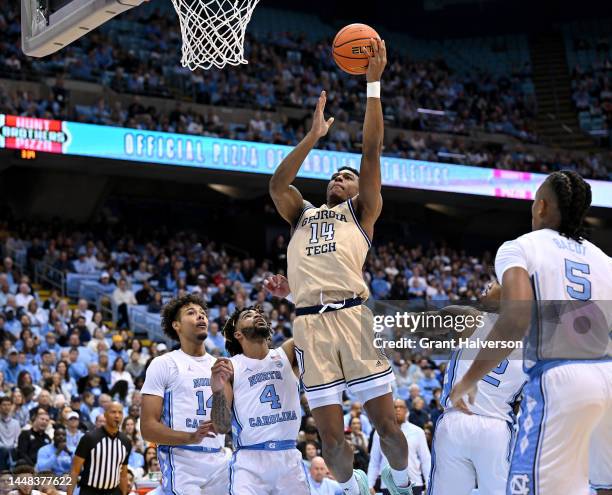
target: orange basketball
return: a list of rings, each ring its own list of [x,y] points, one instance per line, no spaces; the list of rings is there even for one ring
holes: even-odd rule
[[[334,39],[332,48],[334,60],[341,69],[350,74],[356,75],[365,74],[369,63],[369,59],[371,52],[370,38],[381,38],[376,31],[368,25],[356,23],[347,26],[340,30]]]

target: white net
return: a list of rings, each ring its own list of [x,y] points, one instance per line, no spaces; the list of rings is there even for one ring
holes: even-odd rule
[[[179,17],[183,42],[181,64],[192,70],[198,68],[209,69],[213,66],[221,69],[227,64],[234,65],[247,64],[248,62],[244,57],[244,43],[246,28],[251,18],[253,11],[259,0],[171,0]]]

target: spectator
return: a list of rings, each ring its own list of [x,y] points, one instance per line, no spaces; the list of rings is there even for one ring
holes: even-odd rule
[[[142,288],[138,290],[135,294],[135,298],[138,305],[147,305],[153,301],[154,291],[147,278],[142,282],[143,284]]]
[[[361,429],[368,438],[372,429],[371,423],[366,415],[362,413],[362,404],[359,402],[352,402],[350,411],[344,416],[344,422],[345,428],[348,428],[351,420],[356,417],[360,419],[361,423]]]
[[[408,445],[408,468],[412,487],[413,495],[422,495],[424,492],[425,484],[429,482],[431,467],[431,455],[428,446],[424,430],[406,421],[408,412],[405,402],[396,398],[394,405],[396,420],[407,439]],[[377,480],[384,467],[388,465],[388,461],[382,452],[379,435],[375,431],[372,441],[372,447],[370,459],[370,463],[367,470],[369,485],[371,489],[375,486]],[[386,488],[383,483],[381,485],[382,490]]]
[[[141,361],[141,357],[139,351],[133,351],[130,355],[130,360],[125,369],[131,376],[133,380],[135,379],[144,373],[145,366]]]
[[[35,468],[31,465],[18,465],[13,472],[13,481],[10,485],[18,487],[17,488],[8,492],[8,495],[45,495],[41,491],[34,489],[31,480],[35,475]]]
[[[422,428],[426,425],[425,424],[431,421],[431,419],[428,413],[425,409],[425,403],[422,397],[418,397],[412,400],[412,407],[410,408],[409,421],[413,424]]]
[[[350,440],[353,445],[359,448],[361,448],[364,452],[368,452],[369,448],[369,443],[368,439],[363,432],[361,428],[361,421],[359,417],[353,417],[350,421],[348,428],[351,434]]]
[[[69,471],[72,463],[72,455],[67,446],[66,435],[66,430],[57,426],[54,432],[53,443],[47,444],[38,451],[37,455],[36,470],[41,471],[50,470],[59,476]]]
[[[340,486],[336,481],[329,478],[329,471],[322,457],[314,457],[311,462],[309,474],[310,474],[309,481],[311,492],[314,495],[342,495],[342,490]]]
[[[82,394],[87,390],[93,392],[95,396],[100,396],[100,394],[108,394],[109,390],[108,383],[99,373],[99,366],[96,362],[88,364],[88,374],[77,381],[77,393]]]
[[[24,394],[19,388],[15,388],[12,393],[13,411],[13,416],[18,422],[21,428],[25,427],[28,423],[30,417],[28,408],[25,404],[25,399]]]
[[[82,435],[83,437],[83,432],[79,428],[80,421],[80,417],[78,412],[74,410],[70,410],[70,411],[67,415],[66,440],[66,444],[68,449],[71,454],[75,454],[74,453]]]
[[[45,432],[49,424],[50,418],[46,410],[41,408],[35,411],[34,418],[32,422],[32,428],[29,430],[23,430],[19,435],[16,453],[16,461],[18,465],[24,464],[29,465],[35,465],[38,451],[43,447],[51,443],[51,440]]]
[[[121,401],[124,402],[128,393],[131,393],[134,389],[134,384],[132,376],[125,368],[125,361],[119,356],[114,362],[112,366],[111,377],[111,395],[118,395]]]
[[[16,449],[21,429],[19,422],[12,417],[12,412],[13,404],[9,397],[5,396],[0,398],[0,470],[5,470],[10,468],[16,453]]]
[[[214,321],[209,324],[208,336],[205,341],[205,346],[208,352],[209,352],[216,348],[224,352],[225,348],[225,338],[219,330],[219,325]]]
[[[419,381],[419,387],[422,393],[422,397],[427,405],[433,398],[433,393],[435,389],[441,388],[441,384],[436,377],[435,379],[433,367],[429,364],[421,368],[425,376]]]
[[[148,303],[147,310],[150,313],[158,314],[160,313],[163,306],[162,295],[160,292],[155,292],[153,295],[152,300]]]
[[[114,291],[112,295],[113,302],[117,305],[118,317],[117,326],[121,328],[125,327],[129,328],[129,323],[128,306],[130,306],[138,304],[132,290],[128,289],[127,285],[127,281],[124,277],[119,280],[118,286]]]
[[[80,298],[82,299],[79,299],[77,304],[77,308],[80,314],[80,315],[84,317],[87,324],[91,323],[94,315],[93,311],[88,307],[88,303],[86,299]]]
[[[30,287],[25,283],[19,284],[19,288],[18,292],[15,297],[15,301],[18,308],[22,308],[26,309],[30,301],[34,299],[31,293]]]

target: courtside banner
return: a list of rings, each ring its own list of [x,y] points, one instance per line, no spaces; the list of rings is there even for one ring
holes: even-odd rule
[[[271,175],[278,164],[293,148],[288,146],[159,132],[147,131],[72,122],[21,117],[0,114],[0,148],[25,149],[51,153],[95,157],[149,163]],[[383,157],[381,163],[383,185],[388,186],[531,200],[546,175],[542,174]],[[334,171],[345,165],[359,169],[360,155],[353,153],[318,150],[312,150],[300,171],[299,177],[313,179],[328,180]],[[592,188],[594,206],[612,207],[612,182],[600,181],[589,181]]]

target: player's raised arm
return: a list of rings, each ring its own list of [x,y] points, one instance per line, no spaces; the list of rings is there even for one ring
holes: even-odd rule
[[[301,142],[295,147],[276,169],[269,183],[269,192],[280,215],[292,225],[298,218],[303,208],[304,199],[298,189],[292,185],[302,164],[310,151],[314,148],[319,139],[326,135],[334,120],[333,117],[325,120],[324,113],[326,101],[326,92],[322,91],[315,110],[311,129]]]
[[[211,388],[213,393],[211,419],[217,432],[222,434],[227,433],[231,430],[231,408],[233,400],[233,390],[231,380],[233,376],[233,368],[230,360],[223,358],[219,358],[214,364],[211,371]]]
[[[368,94],[363,131],[362,154],[359,185],[359,195],[357,207],[360,215],[360,221],[367,234],[372,237],[374,224],[380,214],[382,207],[380,158],[382,150],[384,135],[384,122],[380,94],[380,81],[387,61],[385,41],[376,39],[371,39],[372,52],[367,71]]]

